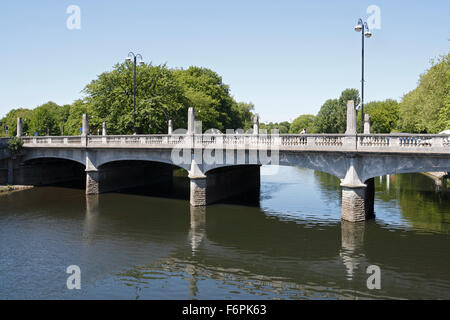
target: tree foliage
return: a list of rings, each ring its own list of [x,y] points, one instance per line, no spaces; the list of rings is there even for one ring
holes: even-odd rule
[[[443,130],[450,129],[450,53],[432,62],[431,68],[425,73],[420,76],[418,87],[410,92],[403,96],[402,100],[399,106],[399,129],[406,132],[431,133],[438,133]]]
[[[17,155],[22,149],[23,145],[23,141],[21,139],[17,137],[12,137],[14,138],[9,139],[8,144],[8,149],[9,149],[11,154],[13,157]]]
[[[168,120],[172,120],[175,128],[187,128],[187,111],[189,107],[196,107],[196,120],[202,121],[204,130],[212,128],[218,129],[224,132],[226,128],[235,129],[240,128],[247,129],[251,128],[252,124],[254,105],[250,103],[236,102],[230,93],[229,86],[223,83],[222,78],[215,72],[206,68],[192,67],[185,69],[170,69],[165,65],[154,66],[150,65],[137,66],[136,91],[136,131],[141,134],[156,133],[166,133]],[[134,116],[133,85],[134,67],[129,61],[115,66],[112,71],[102,73],[84,88],[85,98],[74,101],[71,105],[59,106],[53,102],[49,102],[32,110],[26,109],[14,109],[1,122],[9,126],[8,134],[12,136],[16,134],[16,126],[17,116],[27,120],[24,123],[24,134],[32,134],[44,135],[48,133],[52,135],[60,135],[64,125],[64,135],[79,135],[83,113],[89,114],[90,133],[94,134],[100,131],[103,122],[107,122],[108,134],[132,134],[134,126]]]
[[[314,122],[315,116],[313,115],[300,115],[300,116],[293,120],[293,121],[289,129],[289,133],[294,133],[292,134],[301,133],[303,129],[305,129],[307,134],[308,133],[313,133],[314,131]]]
[[[339,98],[335,99],[328,99],[322,106],[314,121],[314,131],[318,133],[344,133],[346,129],[346,125],[347,101],[352,99],[355,103],[355,106],[359,104],[360,100],[359,95],[359,91],[356,89],[345,89],[341,94]]]
[[[374,101],[369,103],[365,105],[365,113],[370,114],[371,129],[371,133],[390,133],[397,128],[397,124],[399,119],[399,105],[397,101],[392,99],[388,99],[384,101]],[[360,123],[360,121],[357,122]]]
[[[277,129],[279,134],[285,134],[289,133],[290,127],[290,123],[287,121],[283,121],[285,122],[276,123],[272,123],[272,122],[265,124],[267,123],[260,123],[259,129],[262,130],[266,130],[269,135],[273,130]]]

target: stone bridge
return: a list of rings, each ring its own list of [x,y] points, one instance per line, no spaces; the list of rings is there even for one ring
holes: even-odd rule
[[[83,117],[83,132],[82,136],[22,137],[24,149],[21,156],[16,159],[12,177],[14,184],[28,184],[41,185],[69,179],[84,171],[86,176],[86,194],[96,194],[149,183],[171,182],[173,168],[179,167],[187,170],[190,181],[190,202],[192,206],[203,206],[236,195],[248,192],[259,192],[260,165],[296,166],[326,172],[341,179],[342,193],[342,219],[349,221],[360,221],[373,217],[374,177],[398,173],[450,171],[450,135],[404,134],[356,134],[356,114],[353,103],[349,101],[347,117],[347,130],[345,134],[261,134],[255,122],[253,133],[196,133],[194,113],[190,108],[188,116],[188,128],[184,133],[173,132],[169,125],[169,135],[106,135],[106,130],[100,135],[88,135],[88,116]],[[18,119],[18,135],[22,135]]]

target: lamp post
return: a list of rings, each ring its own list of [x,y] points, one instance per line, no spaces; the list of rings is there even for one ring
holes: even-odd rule
[[[137,59],[139,56],[140,60],[139,65],[144,65],[143,57],[139,54],[135,54],[132,52],[130,52],[125,60],[126,62],[130,62],[132,58],[133,59],[134,65],[134,79],[133,84],[134,82],[133,89],[133,133],[136,134],[136,73]]]
[[[369,30],[367,23],[368,22],[363,22],[363,21],[360,17],[357,24],[354,28],[356,32],[361,32],[362,42],[362,66],[361,93],[361,104],[360,102],[361,110],[361,129],[363,133],[364,123],[364,37],[369,38],[373,35],[372,34]]]

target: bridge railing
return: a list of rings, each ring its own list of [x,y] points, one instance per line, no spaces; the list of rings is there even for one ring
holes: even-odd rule
[[[400,133],[398,134],[365,134],[357,136],[357,151],[396,151],[403,152],[407,151],[432,152],[437,152],[441,151],[445,153],[450,153],[450,135],[411,134],[406,134]]]
[[[170,135],[112,135],[102,136],[98,135],[84,136],[52,136],[22,137],[25,147],[53,147],[58,148],[73,147],[110,148],[172,148],[176,147],[250,149],[272,148],[282,150],[341,151],[382,152],[425,152],[450,153],[450,135],[404,134],[360,134],[356,135],[334,134],[289,134],[269,135],[261,134],[257,135],[251,134],[198,134],[194,135],[184,134],[174,134]]]

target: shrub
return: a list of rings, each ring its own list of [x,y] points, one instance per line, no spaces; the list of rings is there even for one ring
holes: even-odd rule
[[[8,142],[8,147],[10,151],[12,156],[16,156],[22,149],[23,145],[23,141],[20,138],[16,137],[12,137]]]

